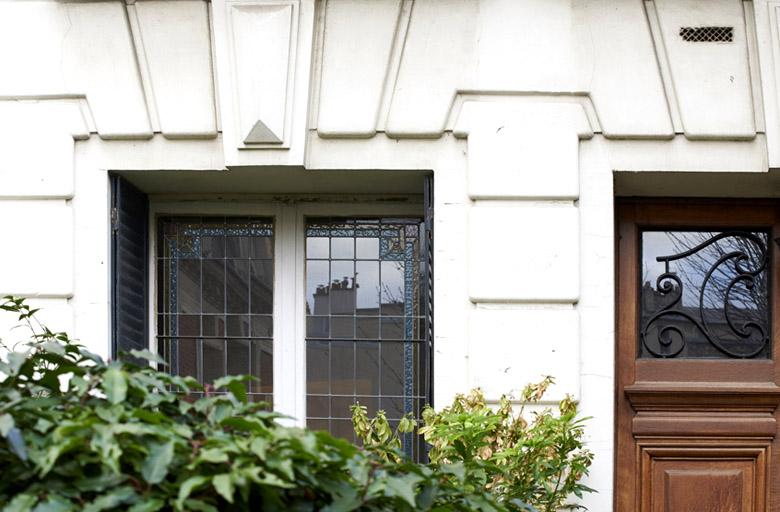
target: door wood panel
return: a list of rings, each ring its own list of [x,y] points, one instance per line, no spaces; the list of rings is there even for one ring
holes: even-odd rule
[[[653,512],[670,512],[675,510],[683,512],[710,512],[717,510],[739,512],[749,512],[754,510],[753,481],[753,469],[748,461],[741,461],[732,469],[726,469],[726,465],[719,461],[658,461],[654,468],[653,479],[656,484]]]
[[[617,232],[616,393],[615,510],[619,512],[753,512],[780,511],[780,447],[777,439],[780,372],[776,363],[780,357],[779,324],[780,259],[774,239],[780,237],[779,211],[774,202],[685,200],[621,200],[617,206]],[[770,256],[768,262],[771,359],[683,359],[640,357],[639,347],[641,275],[641,234],[644,229],[677,231],[696,230],[708,231],[753,230],[768,231]]]
[[[639,444],[641,473],[647,477],[642,481],[642,501],[639,510],[645,512],[751,512],[765,509],[768,444],[752,446],[745,442],[743,447],[733,446],[729,448],[722,447],[720,442],[711,442],[709,446],[694,448],[685,445],[685,440],[677,440],[673,444],[665,445],[652,442]]]

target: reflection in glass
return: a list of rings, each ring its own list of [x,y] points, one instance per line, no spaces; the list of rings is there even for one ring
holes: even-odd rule
[[[249,260],[227,260],[226,269],[226,289],[227,311],[234,313],[247,313],[249,310]]]
[[[202,341],[203,373],[203,380],[207,383],[211,383],[221,377],[226,375],[225,368],[225,341],[220,339],[208,339]]]
[[[205,337],[225,337],[225,317],[220,315],[202,315],[203,335]]]
[[[371,237],[367,238],[356,238],[356,254],[358,259],[378,260],[379,256],[379,239],[375,237]]]
[[[355,301],[356,295],[354,269],[354,261],[332,261],[330,267],[331,282],[329,291],[331,314],[348,314],[353,315],[355,312]]]
[[[307,382],[307,419],[309,426],[327,427],[331,433],[353,439],[353,430],[340,427],[350,424],[349,405],[358,402],[374,413],[384,399],[391,410],[391,419],[396,422],[407,412],[418,418],[426,399],[428,374],[424,322],[426,294],[425,278],[426,268],[421,247],[423,226],[419,219],[309,219],[306,226]],[[420,455],[422,446],[412,446],[411,438],[403,444],[408,453]],[[322,400],[328,396],[330,408],[326,411]]]
[[[198,315],[178,315],[177,319],[179,334],[182,336],[191,336],[196,337],[200,336],[200,326],[201,317]]]
[[[249,317],[245,315],[230,315],[226,317],[227,337],[237,337],[246,338],[250,336],[250,330]]]
[[[202,260],[203,281],[201,298],[203,306],[203,313],[220,313],[225,311],[225,264],[224,260]]]
[[[273,384],[273,341],[270,339],[254,339],[250,341],[250,374],[259,380],[250,383],[250,392],[264,395],[264,400],[268,402],[272,402]]]
[[[354,377],[355,373],[354,362],[354,343],[348,342],[332,342],[331,347],[330,368],[331,366],[330,379],[331,393],[339,395],[354,394]]]
[[[640,295],[641,312],[639,350],[640,357],[717,358],[754,358],[765,359],[770,357],[769,288],[767,265],[769,257],[768,233],[759,231],[643,231],[642,236],[642,281]]]
[[[374,316],[378,315],[380,303],[380,286],[379,261],[359,261],[356,262],[356,314],[359,315],[369,315]]]
[[[250,292],[251,313],[258,314],[273,314],[273,261],[265,260],[249,260],[250,272],[250,276],[251,294]]]
[[[203,236],[201,240],[202,248],[202,256],[205,258],[223,258],[225,255],[225,239],[221,236]]]
[[[306,254],[309,259],[329,259],[330,257],[329,241],[330,239],[326,237],[308,237],[306,241]]]
[[[253,259],[262,259],[273,260],[273,238],[266,236],[252,236],[250,239],[250,245],[251,251],[249,256]]]
[[[178,310],[179,313],[200,313],[201,309],[201,270],[200,261],[196,260],[180,260],[177,266],[177,278],[178,288],[176,291]]]
[[[356,380],[355,385],[357,393],[363,395],[379,395],[379,348],[378,343],[368,342],[356,342]]]
[[[271,220],[241,217],[168,217],[158,219],[157,267],[158,271],[158,345],[173,374],[194,376],[200,383],[209,383],[225,374],[252,374],[261,381],[247,384],[250,401],[271,401],[273,390],[273,354],[272,345],[273,323],[273,224]]]
[[[306,264],[306,285],[307,315],[326,315],[330,314],[330,301],[329,288],[330,276],[329,272],[330,266],[328,261],[309,260]]]
[[[356,320],[356,338],[361,339],[375,339],[379,338],[379,331],[380,319],[377,317],[358,317]]]
[[[407,282],[406,275],[406,267],[404,262],[394,261],[383,261],[381,264],[381,315],[403,315],[405,304],[405,290]]]
[[[331,316],[331,338],[349,338],[351,339],[355,337],[355,318],[351,317]]]
[[[172,340],[177,345],[179,358],[178,371],[178,375],[194,377],[200,380],[201,378],[200,371],[201,353],[199,349],[200,342],[191,338],[184,339]]]
[[[273,334],[273,318],[269,315],[251,315],[251,337],[256,338],[271,338]]]
[[[306,357],[307,365],[307,393],[312,394],[327,394],[330,392],[329,385],[329,343],[320,341],[318,342],[309,342],[307,348],[307,353]]]
[[[351,238],[331,238],[331,259],[347,259],[351,260],[354,259],[355,239],[350,237]]]
[[[381,368],[381,386],[383,395],[403,396],[404,392],[404,387],[406,375],[404,371],[404,344],[389,342],[381,344],[381,360],[380,364]]]
[[[248,237],[238,236],[229,236],[225,238],[225,254],[227,258],[244,259],[250,257],[250,242]]]
[[[239,340],[226,340],[226,358],[227,356],[226,367],[227,375],[248,375],[250,372],[250,342],[244,338]]]
[[[326,418],[330,416],[329,400],[327,396],[312,396],[307,403],[307,406],[310,412],[310,415],[314,417],[321,417]]]

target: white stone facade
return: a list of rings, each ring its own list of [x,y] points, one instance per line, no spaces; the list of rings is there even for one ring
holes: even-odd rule
[[[613,205],[616,196],[779,197],[780,183],[775,168],[780,167],[780,3],[773,0],[316,0],[168,0],[44,1],[0,1],[0,293],[31,297],[53,328],[68,330],[96,353],[110,353],[110,172],[120,173],[145,191],[156,206],[185,201],[196,210],[228,211],[232,203],[278,205],[304,196],[339,201],[417,193],[413,171],[433,171],[435,187],[435,404],[445,404],[454,393],[481,385],[492,400],[548,373],[558,377],[549,399],[574,394],[589,420],[589,444],[596,458],[587,484],[600,491],[582,500],[593,511],[612,510],[614,418],[615,235]],[[731,44],[685,44],[676,31],[683,26],[733,26]],[[279,311],[278,322],[301,323],[288,311]],[[281,409],[301,413],[300,405]]]

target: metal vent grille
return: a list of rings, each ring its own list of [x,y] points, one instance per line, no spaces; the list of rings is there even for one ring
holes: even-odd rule
[[[683,40],[689,42],[733,42],[733,27],[723,27],[710,26],[706,27],[682,27],[679,33]]]

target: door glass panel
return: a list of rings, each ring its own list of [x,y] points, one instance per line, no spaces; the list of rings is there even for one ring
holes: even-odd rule
[[[647,231],[641,233],[641,262],[639,346],[638,355],[642,358],[745,358],[766,359],[771,358],[768,260],[770,248],[768,232],[762,231]]]

